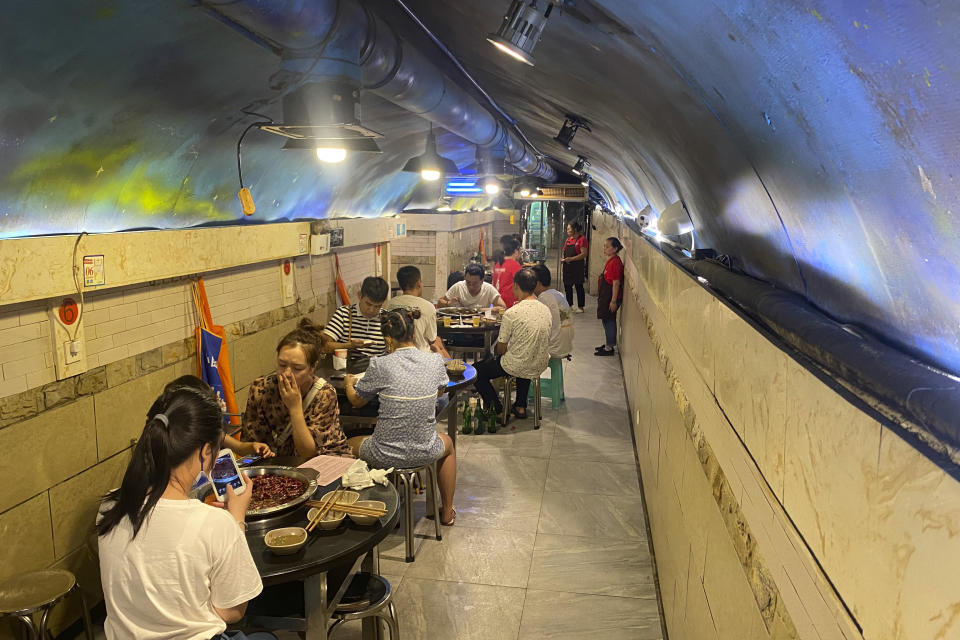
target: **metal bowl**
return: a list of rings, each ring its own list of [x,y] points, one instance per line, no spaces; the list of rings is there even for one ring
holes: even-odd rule
[[[290,509],[301,504],[310,498],[317,488],[316,479],[316,472],[310,470],[284,466],[254,466],[240,469],[252,479],[256,476],[276,475],[295,478],[305,483],[305,489],[299,496],[278,505],[255,509],[248,509],[246,517],[262,517]],[[208,482],[194,491],[194,497],[202,500],[213,490]]]
[[[463,316],[474,316],[482,314],[482,310],[475,307],[445,307],[437,310],[437,316],[448,316],[452,317]]]

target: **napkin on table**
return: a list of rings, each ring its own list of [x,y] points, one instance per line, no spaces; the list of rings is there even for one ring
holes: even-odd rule
[[[387,485],[387,476],[394,471],[393,467],[385,470],[379,469],[370,470],[366,462],[358,459],[353,463],[341,477],[342,485],[347,488],[356,490],[371,487],[375,483],[383,485]]]

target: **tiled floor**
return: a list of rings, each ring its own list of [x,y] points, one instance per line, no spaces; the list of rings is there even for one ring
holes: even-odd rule
[[[381,571],[394,586],[402,637],[407,640],[590,638],[645,640],[662,638],[657,596],[627,414],[619,358],[594,358],[592,349],[603,342],[601,326],[591,305],[585,314],[575,315],[576,347],[573,361],[565,364],[566,404],[556,411],[543,399],[545,421],[541,430],[532,431],[532,420],[516,421],[497,434],[458,437],[457,521],[440,543],[432,539],[433,523],[419,521],[416,562],[405,564],[402,535],[393,535],[381,549]],[[337,639],[360,638],[359,622],[339,631]],[[421,497],[416,514],[424,512]]]
[[[589,302],[586,314],[575,315],[576,345],[573,362],[565,363],[566,404],[559,410],[551,410],[549,398],[543,401],[544,421],[541,430],[532,430],[532,420],[516,421],[495,435],[461,436],[458,440],[457,524],[444,530],[441,543],[432,539],[433,522],[419,520],[416,562],[404,563],[403,534],[398,530],[381,548],[381,571],[395,588],[395,598],[403,640],[499,640],[556,639],[653,640],[662,638],[656,588],[625,403],[619,358],[593,357],[593,348],[602,342],[602,329]],[[360,623],[349,623],[336,634],[338,640],[360,639]],[[416,504],[416,514],[421,517],[425,508],[422,495]],[[296,634],[280,634],[281,640],[297,639]]]

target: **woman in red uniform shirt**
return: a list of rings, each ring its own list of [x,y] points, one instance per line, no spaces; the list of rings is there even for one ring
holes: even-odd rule
[[[501,240],[505,257],[502,263],[494,267],[494,285],[498,290],[507,308],[512,307],[517,301],[513,291],[513,282],[514,276],[523,266],[519,263],[520,253],[520,244],[511,236],[503,236]]]
[[[576,309],[577,313],[584,313],[585,297],[584,285],[586,270],[586,260],[588,253],[588,246],[586,237],[582,233],[582,225],[576,221],[571,221],[566,228],[568,237],[562,249],[562,279],[568,304],[573,308],[573,291],[576,286],[578,304]]]
[[[623,247],[620,241],[614,237],[610,237],[604,243],[603,252],[607,259],[604,269],[598,280],[598,303],[597,316],[602,322],[605,334],[605,344],[596,348],[595,356],[613,356],[616,343],[616,315],[622,300],[624,266],[618,254]]]

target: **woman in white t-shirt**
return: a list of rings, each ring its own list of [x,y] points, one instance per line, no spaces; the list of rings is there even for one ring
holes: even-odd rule
[[[213,391],[190,386],[171,386],[154,402],[119,489],[110,492],[103,501],[97,524],[102,584],[107,612],[105,631],[107,639],[167,640],[260,639],[276,638],[270,634],[225,633],[227,624],[240,621],[250,600],[262,592],[262,583],[245,539],[245,515],[253,492],[248,490],[237,496],[229,487],[225,508],[216,508],[189,497],[190,490],[201,471],[210,472],[222,442],[222,413]]]

